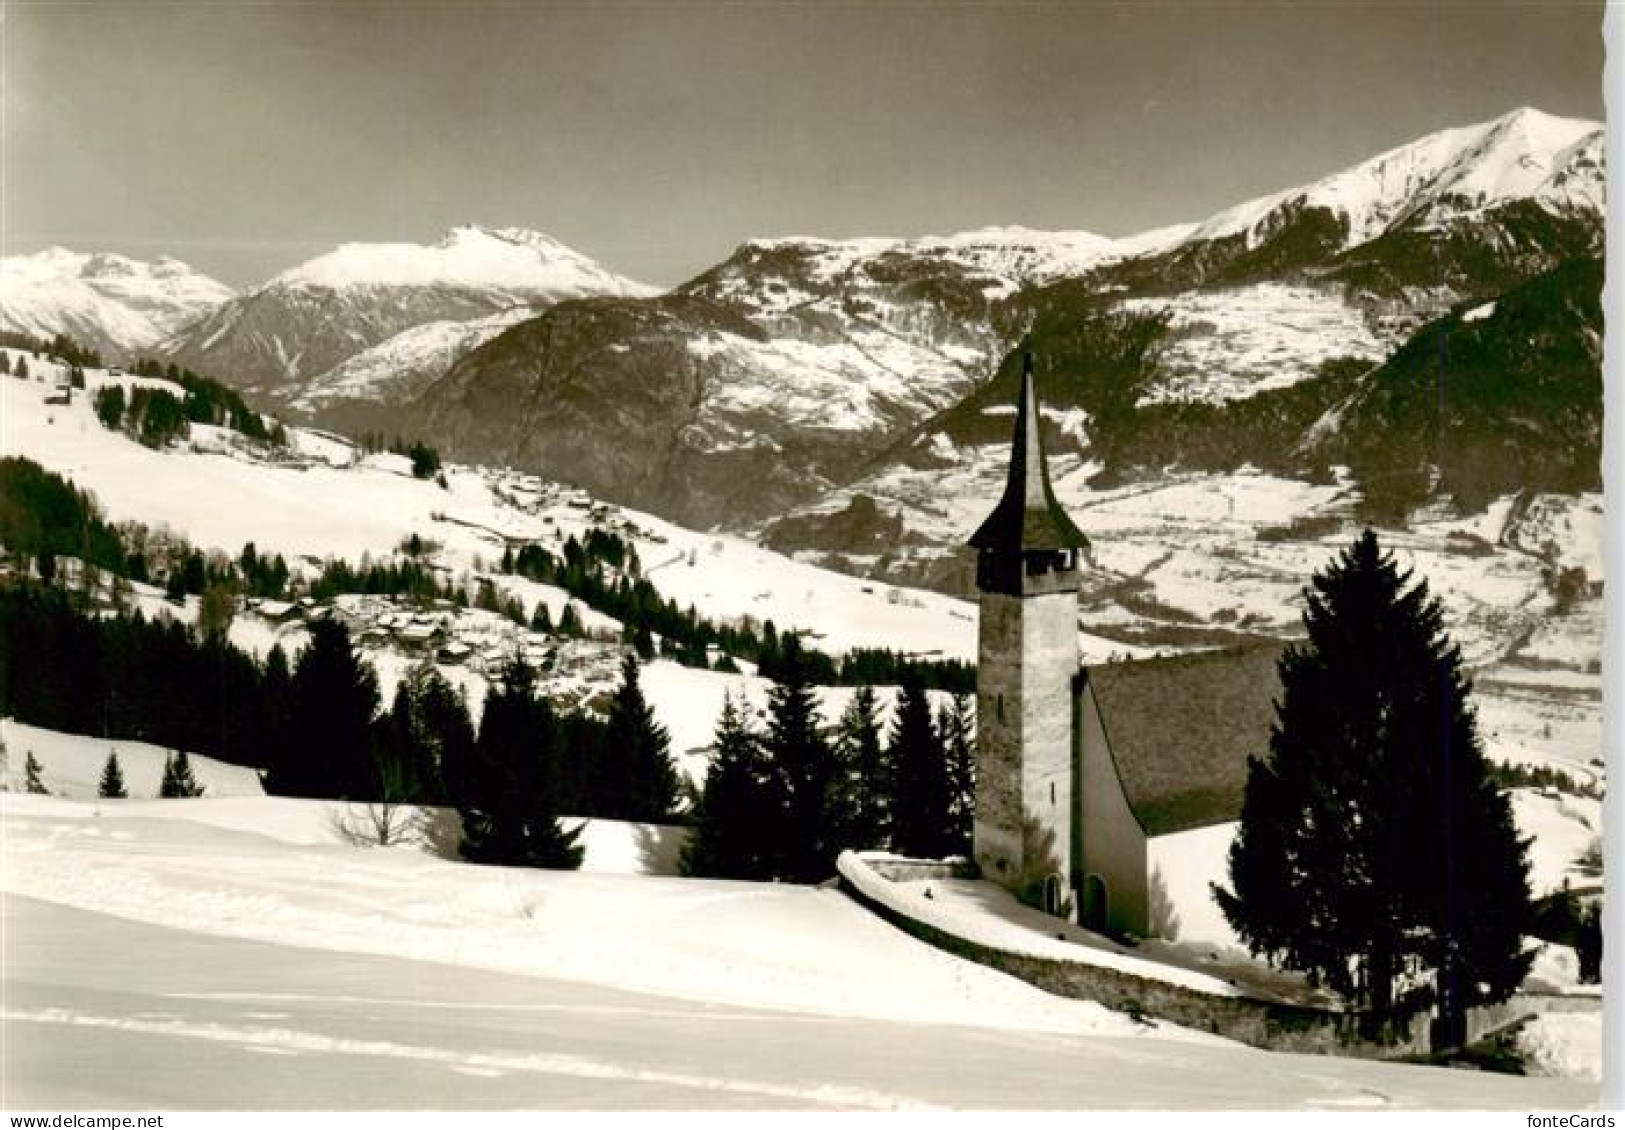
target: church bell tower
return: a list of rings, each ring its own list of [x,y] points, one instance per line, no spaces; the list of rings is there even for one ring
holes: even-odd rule
[[[980,600],[977,699],[977,769],[974,826],[974,857],[987,879],[1007,880],[1038,861],[1024,861],[1022,823],[1028,817],[1053,835],[1054,858],[1043,881],[1045,907],[1058,914],[1073,889],[1075,796],[1073,713],[1073,683],[1079,670],[1078,623],[1079,556],[1089,543],[1053,495],[1043,449],[1030,352],[1025,354],[1007,481],[1003,496],[968,543],[978,551],[977,578]],[[1036,848],[1035,837],[1028,835],[1026,851]]]

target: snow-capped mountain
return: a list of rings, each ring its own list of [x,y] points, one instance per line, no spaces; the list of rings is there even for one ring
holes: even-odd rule
[[[1048,233],[1008,227],[913,239],[756,239],[656,303],[622,302],[555,310],[471,352],[415,405],[413,421],[464,458],[506,460],[693,523],[750,524],[879,468],[932,417],[973,401],[1023,333],[1040,329],[1061,373],[1127,400],[1101,402],[1117,423],[1160,406],[1194,420],[1204,411],[1305,385],[1305,405],[1324,393],[1324,380],[1370,369],[1457,304],[1491,298],[1601,247],[1603,175],[1600,125],[1520,110],[1492,122],[1439,132],[1305,185],[1229,208],[1203,221],[1116,240],[1082,231]],[[1208,442],[1184,422],[1176,432],[1200,447]],[[1176,463],[1182,453],[1159,442],[1158,455]],[[1081,405],[1102,397],[1078,393],[1063,398]]]
[[[1319,209],[1330,213],[1341,223],[1343,250],[1375,238],[1398,224],[1421,227],[1450,222],[1467,213],[1518,200],[1532,200],[1556,210],[1580,207],[1596,212],[1602,208],[1601,152],[1602,130],[1600,123],[1555,117],[1525,107],[1486,124],[1444,130],[1386,152],[1308,185],[1249,201],[1223,211],[1198,225],[1188,238],[1194,242],[1240,235],[1250,249],[1268,240],[1300,214]]]
[[[1014,230],[912,240],[783,238],[748,241],[734,255],[660,299],[560,306],[472,352],[426,392],[414,412],[414,426],[470,458],[495,458],[551,473],[701,525],[766,515],[843,476],[912,425],[950,406],[976,386],[1021,331],[1017,297],[1036,282],[1122,256],[1113,241],[1085,233],[1042,233]]]
[[[653,289],[616,274],[545,234],[515,229],[494,230],[471,226],[453,229],[433,247],[402,243],[350,243],[284,272],[191,325],[166,346],[175,359],[280,403],[298,397],[306,384],[354,356],[402,332],[428,323],[473,321],[517,307],[545,307],[564,300],[597,295],[645,296]]]
[[[180,328],[235,297],[231,288],[170,257],[145,262],[110,253],[80,254],[58,246],[33,254],[0,258],[0,328],[47,339],[63,333],[112,357],[123,358],[140,351],[152,349]]]
[[[1368,306],[1373,320],[1394,319],[1393,333],[1408,334],[1464,297],[1503,289],[1571,257],[1601,253],[1604,189],[1602,125],[1520,109],[1488,123],[1440,131],[1318,180],[1225,209],[1200,223],[1175,246],[1108,271],[1116,284],[1132,289],[1176,289],[1246,284],[1269,280],[1315,281],[1337,287]]]

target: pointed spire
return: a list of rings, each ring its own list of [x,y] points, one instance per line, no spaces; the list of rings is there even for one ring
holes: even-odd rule
[[[978,549],[1014,552],[1088,547],[1088,541],[1056,499],[1047,472],[1047,461],[1044,455],[1031,351],[1024,347],[1022,382],[1017,408],[1007,482],[1002,498],[968,543]]]

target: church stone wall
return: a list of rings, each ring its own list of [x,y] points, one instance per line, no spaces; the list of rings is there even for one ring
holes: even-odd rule
[[[1057,862],[1063,890],[1070,888],[1073,797],[1071,683],[1078,666],[1075,591],[1069,588],[1022,597],[984,592],[981,602],[977,713],[978,721],[978,769],[974,836],[976,860],[990,879],[1005,880],[1021,868],[1021,820],[1026,812],[1055,834]]]
[[[1054,850],[1063,892],[1072,889],[1073,823],[1073,737],[1071,707],[1071,687],[1079,666],[1076,590],[1027,597],[1024,630],[1027,694],[1023,707],[1024,748],[1023,787],[1025,810],[1054,835]]]
[[[1096,896],[1088,884],[1089,875],[1098,875],[1103,883],[1105,902],[1103,927],[1109,932],[1144,937],[1149,933],[1149,908],[1147,838],[1128,801],[1107,741],[1099,709],[1086,678],[1079,678],[1073,695],[1080,775],[1078,884],[1079,921],[1087,926],[1099,911],[1093,905]]]
[[[1019,871],[1021,791],[1020,787],[1022,687],[1021,672],[1022,599],[1017,596],[983,593],[980,603],[977,697],[977,765],[974,822],[974,856],[986,877],[1000,881]]]

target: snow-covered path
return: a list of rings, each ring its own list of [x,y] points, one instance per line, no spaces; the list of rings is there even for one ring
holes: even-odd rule
[[[1587,1085],[1312,1057],[1280,1056],[1228,1044],[1026,1032],[959,1025],[899,1023],[741,1008],[624,992],[610,987],[329,950],[312,950],[174,930],[8,895],[0,903],[4,956],[4,1103],[8,1108],[375,1109],[882,1109],[933,1106],[1029,1109],[1111,1107],[1559,1107],[1570,1109],[1595,1101]]]

